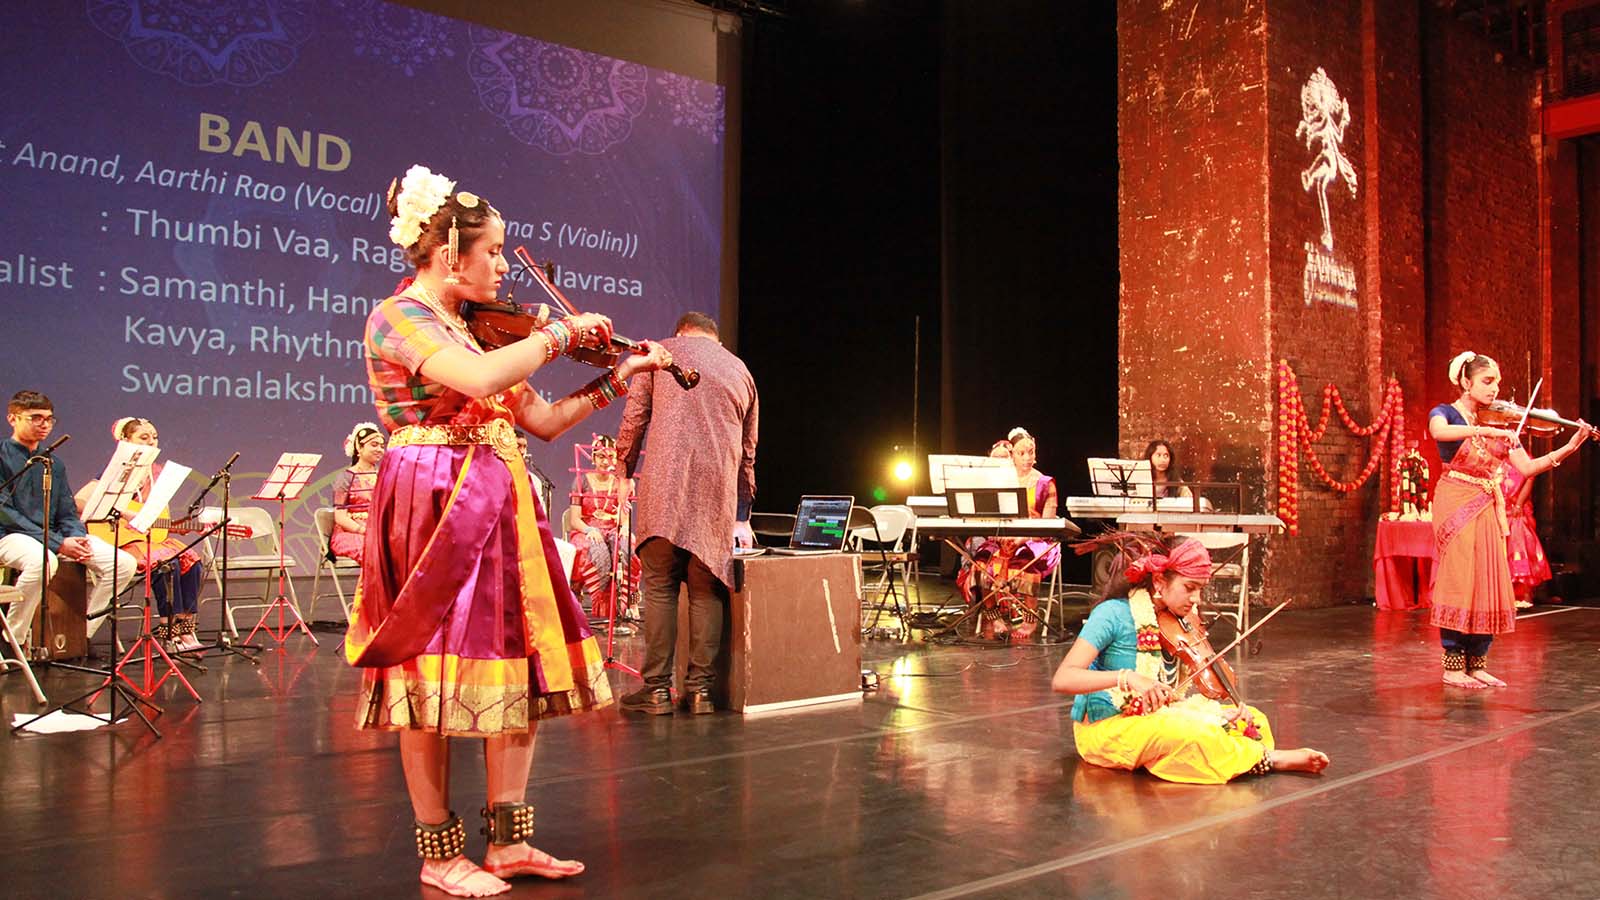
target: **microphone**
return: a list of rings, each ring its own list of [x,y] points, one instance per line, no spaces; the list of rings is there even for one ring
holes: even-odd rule
[[[64,434],[58,438],[50,445],[35,455],[46,455],[50,454],[70,439],[71,434]]]
[[[196,513],[204,499],[229,470],[239,457],[241,452],[235,451],[225,465],[214,474],[208,483],[191,504],[187,514],[192,515]]]

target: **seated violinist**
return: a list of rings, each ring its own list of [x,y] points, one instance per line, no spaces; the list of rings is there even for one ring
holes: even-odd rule
[[[969,604],[981,600],[987,608],[980,614],[979,635],[986,638],[1010,637],[1012,641],[1024,641],[1036,631],[1038,621],[1018,608],[1037,609],[1037,587],[1058,563],[1060,553],[1059,542],[1047,539],[1025,539],[988,538],[970,552],[975,565],[966,567],[957,575],[957,584]],[[1037,451],[1037,441],[1024,429],[1019,427],[1012,430],[1005,441],[998,442],[991,448],[990,457],[998,457],[1003,448],[1016,469],[1019,485],[1026,489],[1027,516],[1031,518],[1050,518],[1056,515],[1058,500],[1054,479],[1034,468]],[[1011,621],[1017,615],[1022,615],[1022,621],[1013,631]]]
[[[1051,682],[1055,692],[1076,695],[1071,709],[1076,750],[1086,763],[1130,771],[1143,768],[1164,781],[1217,785],[1245,775],[1289,771],[1320,773],[1329,763],[1329,756],[1314,749],[1279,750],[1265,714],[1232,698],[1231,678],[1218,678],[1226,687],[1227,703],[1198,694],[1186,694],[1188,673],[1172,654],[1159,618],[1175,628],[1178,618],[1198,622],[1192,613],[1212,570],[1208,551],[1195,540],[1179,536],[1160,540],[1128,534],[1114,534],[1085,543],[1084,547],[1114,546],[1120,549],[1114,575]]]

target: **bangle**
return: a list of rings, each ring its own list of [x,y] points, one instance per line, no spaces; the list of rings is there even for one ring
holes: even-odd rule
[[[614,368],[578,390],[572,396],[580,396],[587,400],[595,410],[603,409],[618,397],[627,394],[627,384],[617,374]]]
[[[561,322],[551,322],[538,331],[545,337],[547,344],[545,362],[549,362],[557,356],[569,353],[576,345],[576,335],[571,328]]]

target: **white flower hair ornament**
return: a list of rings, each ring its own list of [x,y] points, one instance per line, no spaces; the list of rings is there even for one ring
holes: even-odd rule
[[[1475,359],[1479,355],[1472,351],[1468,350],[1461,353],[1454,357],[1450,362],[1448,372],[1452,383],[1459,384],[1460,378],[1466,364]]]
[[[353,459],[356,457],[358,440],[366,433],[381,434],[381,430],[375,423],[364,422],[356,425],[344,440],[343,447],[345,454]]]
[[[1012,429],[1008,434],[1007,439],[1013,443],[1013,444],[1024,439],[1032,439],[1032,435],[1023,427],[1019,426]]]
[[[395,198],[397,213],[391,220],[389,235],[393,242],[403,248],[410,248],[419,240],[426,224],[448,200],[455,186],[455,182],[420,165],[413,165],[398,184],[391,183],[389,195]]]
[[[112,433],[114,438],[119,441],[124,440],[123,433],[124,428],[131,422],[144,422],[138,417],[123,417],[116,420],[112,426]]]

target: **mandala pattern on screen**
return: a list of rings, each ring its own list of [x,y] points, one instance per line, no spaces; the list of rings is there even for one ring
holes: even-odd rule
[[[296,62],[298,49],[314,31],[315,0],[87,0],[87,17],[99,30],[120,42],[138,65],[191,86],[226,85],[245,87],[257,85],[289,69]]]
[[[352,48],[357,56],[386,63],[410,77],[432,65],[455,57],[460,24],[454,20],[379,0],[339,0],[354,41]]]
[[[648,74],[645,66],[478,26],[468,26],[472,47],[468,68],[484,108],[500,119],[519,141],[558,156],[574,154],[599,155],[628,138],[633,122],[645,109]]]
[[[670,111],[673,125],[687,128],[715,143],[720,143],[725,129],[725,90],[722,86],[671,73],[657,76],[657,82],[664,90],[664,100]]]

